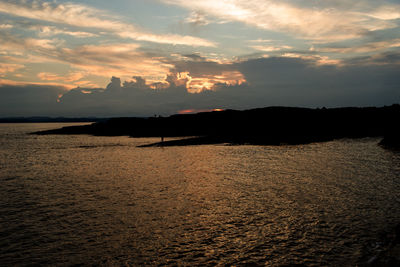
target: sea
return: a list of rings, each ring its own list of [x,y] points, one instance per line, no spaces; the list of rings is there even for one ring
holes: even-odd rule
[[[361,266],[377,254],[400,221],[400,153],[385,149],[378,145],[380,138],[347,139],[301,145],[263,146],[241,145],[213,145],[140,148],[136,146],[159,141],[159,138],[102,137],[85,135],[29,135],[34,131],[53,129],[76,124],[68,123],[20,123],[16,124],[0,124],[0,266],[69,266],[73,265],[112,266],[155,266],[159,265],[202,266],[218,265],[241,266],[251,265],[260,266]]]

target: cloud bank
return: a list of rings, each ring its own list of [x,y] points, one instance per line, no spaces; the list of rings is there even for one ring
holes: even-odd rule
[[[76,88],[67,92],[55,87],[25,86],[8,86],[4,85],[0,87],[0,116],[42,115],[61,116],[96,116],[100,117],[123,116],[151,116],[155,114],[169,115],[187,110],[243,109],[275,105],[312,107],[361,106],[381,106],[400,102],[400,71],[397,64],[379,64],[379,60],[374,58],[362,59],[369,64],[348,64],[342,67],[331,65],[319,65],[315,60],[290,57],[272,57],[266,58],[251,59],[230,64],[221,64],[211,63],[205,60],[187,61],[173,69],[162,84],[147,82],[142,77],[135,77],[131,80],[123,82],[114,76],[106,88]],[[215,75],[226,73],[241,73],[246,82],[231,83],[223,80],[213,83],[212,88],[205,88],[197,93],[190,93],[189,76],[203,78],[208,75],[207,70]],[[400,58],[399,54],[390,56]]]

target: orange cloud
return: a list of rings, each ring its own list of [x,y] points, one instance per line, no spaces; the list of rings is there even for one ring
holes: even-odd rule
[[[29,38],[25,40],[25,46],[28,47],[33,47],[51,50],[53,49],[57,49],[55,48],[63,43],[63,42],[59,40],[55,39],[51,40],[47,39],[39,39]]]
[[[164,58],[151,56],[139,50],[140,45],[136,44],[123,44],[119,43],[103,45],[85,45],[72,48],[63,47],[64,43],[57,39],[39,39],[29,38],[25,39],[14,36],[0,36],[0,47],[3,51],[4,56],[0,55],[4,61],[21,64],[42,63],[52,62],[67,65],[71,68],[80,70],[88,75],[92,75],[107,78],[111,76],[117,76],[123,78],[129,78],[132,76],[143,76],[150,82],[163,82],[167,73],[174,66],[166,62]],[[42,73],[39,78],[57,80],[62,79],[53,75],[46,75]],[[71,81],[69,76],[68,76],[62,80]]]
[[[87,45],[71,49],[65,48],[56,56],[61,60],[76,68],[80,69],[92,75],[106,77],[115,76],[123,78],[128,78],[134,76],[142,76],[151,82],[160,82],[164,81],[166,75],[173,66],[162,61],[162,58],[152,57],[138,51],[139,45],[135,44],[116,44],[112,45]]]
[[[0,63],[0,75],[5,75],[3,74],[14,72],[18,70],[19,69],[24,68],[24,65],[20,64],[12,64],[4,63]]]
[[[41,80],[51,81],[55,81],[72,82],[77,81],[83,78],[84,76],[84,74],[80,72],[70,72],[68,75],[62,76],[57,75],[57,74],[45,72],[42,72],[37,75]]]
[[[199,93],[206,90],[215,90],[217,86],[222,84],[230,86],[235,85],[239,85],[246,82],[246,80],[243,75],[243,74],[238,71],[224,71],[218,75],[203,75],[199,77],[192,77],[189,72],[180,72],[176,74],[176,79],[175,83],[178,85],[185,85],[189,93]]]

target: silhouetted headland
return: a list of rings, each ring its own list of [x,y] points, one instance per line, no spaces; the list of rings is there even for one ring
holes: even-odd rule
[[[397,150],[400,150],[400,130],[399,121],[400,117],[397,117],[397,121],[393,121],[393,124],[387,124],[389,125],[385,128],[384,137],[380,143],[380,145],[384,146],[385,147]]]
[[[59,129],[37,132],[33,134],[85,134],[101,136],[162,137],[191,137],[178,140],[173,140],[150,144],[144,146],[168,146],[214,144],[224,143],[237,144],[271,145],[292,144],[304,144],[314,142],[328,141],[341,138],[356,138],[385,136],[383,143],[388,146],[399,144],[398,125],[397,121],[400,116],[400,105],[396,104],[391,106],[358,108],[354,107],[344,108],[319,108],[315,109],[287,107],[270,107],[240,111],[232,110],[199,113],[195,114],[174,115],[167,117],[129,118],[114,118],[94,123],[90,125],[66,127]]]

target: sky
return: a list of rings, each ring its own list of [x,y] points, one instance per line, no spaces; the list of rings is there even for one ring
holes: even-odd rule
[[[209,0],[88,0],[84,1],[0,0],[0,117],[33,116],[94,116],[99,117],[164,115],[221,109],[243,109],[272,106],[331,107],[356,106],[380,106],[400,103],[400,0],[394,0]]]

